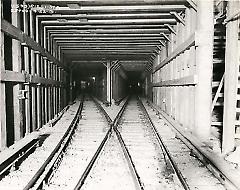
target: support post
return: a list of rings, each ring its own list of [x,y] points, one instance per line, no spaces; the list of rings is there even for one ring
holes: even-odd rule
[[[22,90],[22,84],[15,84],[13,87],[13,93],[14,115],[14,141],[18,141],[19,140],[24,136],[23,115],[23,100],[20,100],[18,96],[19,95],[19,91]],[[12,39],[12,59],[13,71],[20,72],[22,71],[21,60],[21,46],[20,42],[14,39]],[[13,12],[12,15],[12,24],[17,27],[21,26],[20,25],[20,16],[18,12]],[[16,0],[12,0],[12,2],[11,2],[13,6],[17,5],[17,1]]]
[[[31,126],[31,90],[29,82],[24,84],[24,89],[26,90],[27,94],[26,94],[27,96],[24,102],[25,106],[25,130],[24,130],[26,134],[30,133],[32,131]],[[28,47],[24,46],[23,47],[23,54],[25,69],[25,73],[30,74],[29,71],[31,68],[31,66],[29,62],[29,51]],[[28,34],[29,23],[28,20],[27,12],[24,12],[23,15],[24,33]],[[22,5],[26,5],[25,3]]]
[[[70,72],[70,83],[69,81],[70,85],[69,83],[70,87],[70,105],[73,101],[73,75],[72,77],[73,73],[72,75],[72,70],[71,68],[69,74]]]
[[[109,61],[107,61],[107,101],[111,106],[111,79],[112,81],[111,72],[111,62]]]
[[[198,84],[196,85],[195,106],[195,125],[194,132],[201,140],[206,141],[208,140],[210,134],[211,124],[211,113],[212,93],[212,89],[211,84],[212,80],[213,60],[213,42],[214,30],[213,5],[213,1],[205,1],[197,0],[197,21],[196,42],[195,40],[196,48],[196,72],[198,76]]]
[[[31,96],[32,103],[31,108],[32,126],[33,131],[35,131],[37,127],[36,116],[36,86],[32,85],[31,88],[32,93]],[[36,71],[35,64],[36,60],[35,57],[34,50],[31,49],[30,52],[31,50],[31,74],[34,75],[35,75]],[[30,11],[30,37],[33,38],[34,38],[34,28],[33,21],[34,23],[33,13],[34,12]]]
[[[237,87],[239,72],[239,38],[238,34],[239,32],[239,19],[231,21],[226,24],[226,41],[225,64],[225,68],[224,91],[224,104],[223,127],[223,133],[222,152],[226,154],[233,150],[235,145],[235,122],[236,118],[237,92]],[[227,19],[238,12],[240,7],[240,1],[228,1],[227,14]]]
[[[41,109],[42,111],[42,105],[41,90],[41,85],[39,84],[37,84],[36,91],[37,96],[36,97],[37,101],[35,102],[37,102],[37,106],[35,107],[37,107],[36,112],[37,110],[37,125],[36,129],[40,129],[42,125],[42,114]],[[40,56],[38,52],[36,52],[36,73],[39,77],[40,75]]]
[[[6,83],[2,82],[0,84],[0,103],[1,107],[0,112],[0,150],[4,149],[5,148],[7,144],[6,139],[6,105],[5,88],[5,84]],[[4,34],[1,30],[1,26],[2,14],[2,1],[0,0],[0,17],[1,15],[0,24],[0,31],[1,31],[0,42],[1,47],[0,56],[1,64],[0,69],[0,79],[1,77],[1,73],[5,70],[4,53]]]

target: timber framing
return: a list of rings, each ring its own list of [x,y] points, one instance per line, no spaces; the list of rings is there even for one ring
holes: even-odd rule
[[[3,19],[1,23],[1,30],[8,35],[15,39],[20,41],[23,44],[29,47],[33,50],[40,53],[43,57],[45,57],[50,61],[51,61],[56,64],[62,67],[64,67],[62,63],[54,57],[42,47],[35,41],[33,39],[23,32],[18,28],[14,26],[5,20]]]
[[[154,73],[163,67],[178,56],[186,50],[195,45],[195,36],[193,33],[189,38],[180,45],[175,51],[170,54],[172,55],[170,55],[158,65],[155,67],[154,68],[153,73]]]
[[[60,86],[64,85],[63,82],[47,78],[41,77],[37,75],[32,75],[24,72],[22,73],[17,72],[13,71],[6,70],[1,73],[1,76],[0,80],[3,82],[7,82],[24,83],[36,84],[49,85]]]
[[[197,84],[197,77],[196,75],[192,75],[192,76],[183,77],[178,79],[169,80],[155,83],[153,83],[153,87],[160,87],[175,86],[189,86],[193,85],[193,86]]]

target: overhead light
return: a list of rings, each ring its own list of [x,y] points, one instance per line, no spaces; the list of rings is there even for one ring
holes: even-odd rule
[[[71,9],[80,9],[81,8],[79,4],[67,4],[67,6]]]
[[[87,14],[77,14],[77,16],[82,17],[87,16]]]
[[[57,19],[58,22],[68,22],[68,20],[66,19]]]
[[[88,19],[84,18],[79,19],[80,22],[84,22],[84,23],[88,22]]]

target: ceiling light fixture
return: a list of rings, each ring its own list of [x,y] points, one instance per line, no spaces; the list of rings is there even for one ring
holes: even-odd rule
[[[86,18],[80,18],[79,21],[84,23],[88,22],[88,19]]]
[[[79,4],[67,4],[67,6],[71,9],[80,9],[81,8]]]
[[[58,22],[64,22],[64,23],[69,21],[66,19],[57,19]]]

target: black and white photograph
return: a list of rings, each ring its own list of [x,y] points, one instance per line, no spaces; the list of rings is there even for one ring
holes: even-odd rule
[[[0,60],[1,64],[0,71],[0,190],[240,190],[240,0],[0,0],[1,5],[0,14],[1,45]]]

